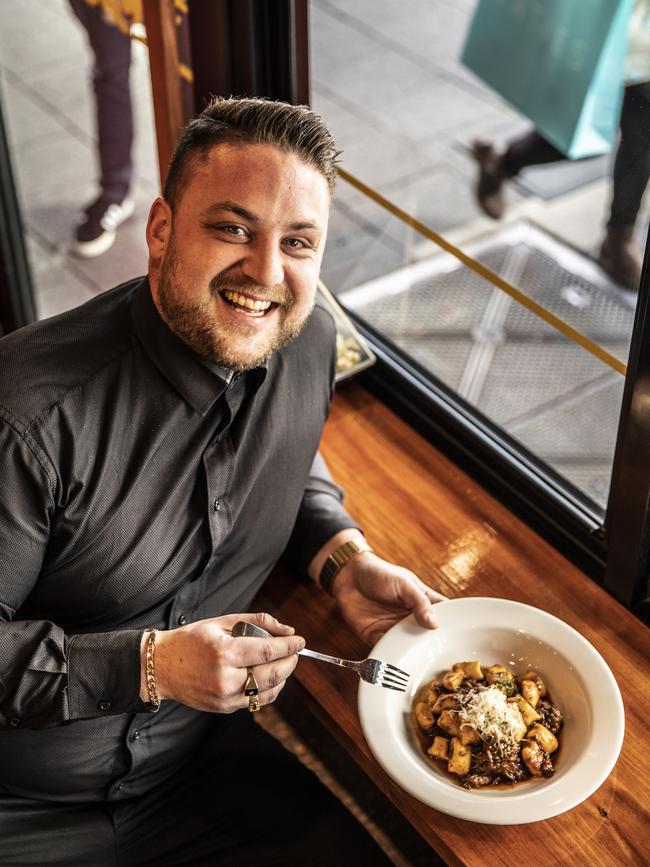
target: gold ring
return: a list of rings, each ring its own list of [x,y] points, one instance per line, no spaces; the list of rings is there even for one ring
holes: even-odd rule
[[[247,677],[244,688],[244,695],[249,698],[249,703],[248,708],[251,713],[259,711],[261,707],[258,696],[259,692],[259,687],[254,675],[252,668],[247,668]]]

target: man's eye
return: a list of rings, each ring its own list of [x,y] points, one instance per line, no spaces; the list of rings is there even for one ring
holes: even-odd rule
[[[287,238],[284,242],[286,245],[294,249],[300,249],[311,248],[311,245],[307,244],[304,240],[296,238]]]
[[[239,239],[244,239],[248,237],[248,232],[244,226],[233,224],[224,224],[205,222],[203,225],[206,231],[212,234],[224,234]]]

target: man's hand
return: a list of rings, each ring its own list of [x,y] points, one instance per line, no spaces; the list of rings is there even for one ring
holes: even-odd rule
[[[346,622],[363,640],[372,645],[391,627],[412,612],[420,625],[431,629],[437,625],[433,605],[446,598],[428,587],[411,571],[383,560],[373,553],[365,552],[356,555],[343,567],[334,579],[333,592]]]
[[[201,711],[229,713],[248,706],[248,700],[244,695],[244,686],[247,676],[247,668],[252,667],[259,686],[259,700],[262,705],[273,703],[298,662],[297,652],[305,647],[304,639],[295,635],[293,628],[280,623],[268,614],[232,614],[200,621],[170,631],[159,631],[156,637],[154,661],[157,692],[160,699],[171,699]],[[228,633],[237,620],[245,620],[260,626],[273,634],[272,638],[231,637]],[[148,702],[145,669],[146,641],[149,636],[145,633],[141,647],[142,670],[140,698]]]

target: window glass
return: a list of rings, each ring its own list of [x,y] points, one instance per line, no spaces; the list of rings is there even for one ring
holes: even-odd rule
[[[645,0],[616,4],[595,1],[586,27],[577,2],[441,0],[427,4],[384,0],[315,0],[311,5],[311,84],[313,105],[333,127],[341,150],[342,169],[323,272],[324,282],[344,305],[386,336],[430,375],[450,387],[469,404],[603,509],[606,505],[650,203],[644,195],[650,168],[650,4]],[[584,122],[586,107],[609,104],[609,115]],[[598,69],[608,63],[608,82],[598,81]]]

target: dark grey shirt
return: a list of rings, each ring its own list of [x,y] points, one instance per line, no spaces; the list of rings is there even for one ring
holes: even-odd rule
[[[0,340],[0,792],[67,801],[127,798],[146,790],[180,767],[215,718],[169,701],[153,714],[140,701],[140,639],[145,626],[169,629],[191,621],[249,609],[254,596],[286,548],[296,568],[303,570],[323,543],[341,528],[356,526],[341,506],[341,496],[317,451],[333,388],[336,337],[331,316],[317,306],[301,335],[259,368],[228,378],[223,370],[204,363],[167,328],[154,306],[145,278],[115,288],[75,310],[17,331]]]

